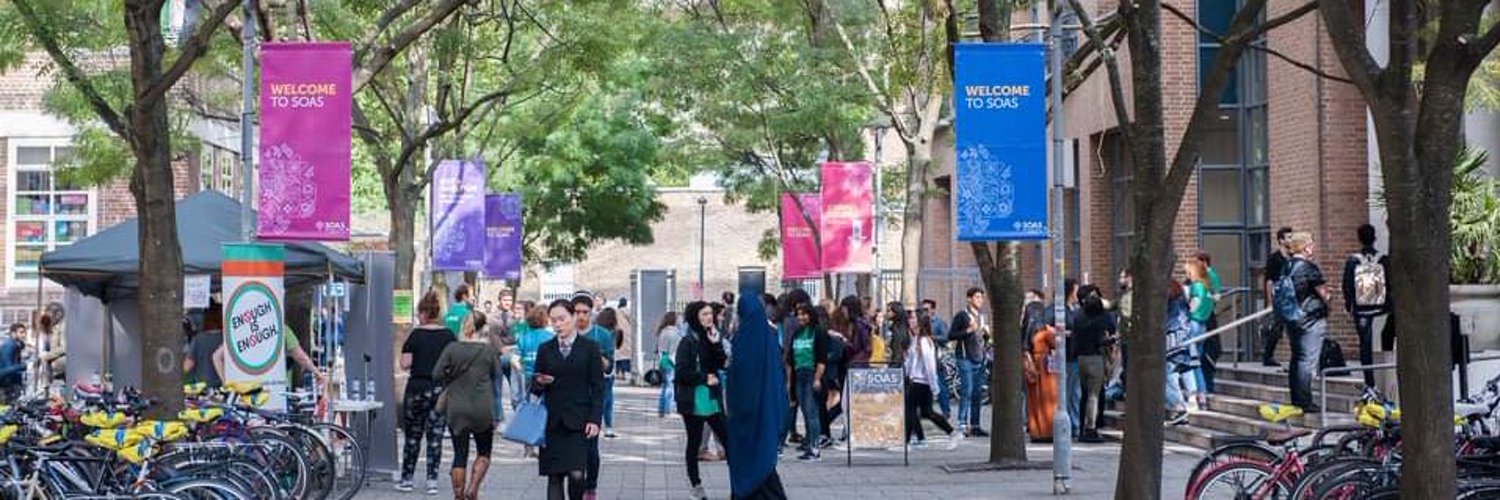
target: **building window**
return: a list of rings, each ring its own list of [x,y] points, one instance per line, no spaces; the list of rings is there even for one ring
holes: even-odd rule
[[[73,152],[69,140],[32,140],[12,139],[8,153],[11,160],[9,205],[11,212],[8,222],[10,241],[7,265],[7,286],[35,286],[43,253],[85,238],[95,232],[96,196],[92,189],[70,183],[56,173],[55,167]]]
[[[1200,248],[1212,255],[1214,265],[1226,288],[1245,287],[1257,290],[1263,286],[1259,278],[1266,254],[1269,229],[1268,143],[1266,127],[1265,58],[1263,52],[1251,49],[1243,53],[1218,101],[1220,112],[1207,131],[1199,159],[1198,183]],[[1209,30],[1222,35],[1244,0],[1198,0],[1198,22]],[[1220,47],[1212,36],[1202,35],[1198,43],[1200,85]],[[1262,39],[1253,43],[1262,47],[1266,41]],[[1260,297],[1259,293],[1250,293],[1247,297]]]
[[[232,197],[237,197],[237,172],[239,172],[239,155],[231,150],[216,147],[210,144],[204,143],[200,155],[200,165],[201,187],[205,190],[216,190],[224,193]]]
[[[1109,180],[1108,192],[1110,197],[1111,219],[1111,270],[1113,275],[1104,280],[1095,281],[1110,282],[1129,266],[1130,249],[1134,234],[1134,225],[1133,170],[1125,154],[1120,131],[1108,131],[1103,134],[1100,143],[1099,159],[1105,167]]]

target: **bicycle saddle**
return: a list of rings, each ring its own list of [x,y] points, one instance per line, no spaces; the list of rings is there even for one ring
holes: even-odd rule
[[[84,440],[90,444],[112,451],[116,451],[133,446],[145,440],[146,436],[133,430],[119,429],[98,429],[85,436]]]
[[[136,444],[131,446],[121,448],[116,451],[117,456],[133,464],[139,465],[154,454],[157,448],[153,442],[148,440],[143,440]]]
[[[0,446],[8,442],[12,439],[19,429],[19,425],[14,424],[0,426]]]
[[[270,399],[270,395],[264,392],[254,392],[250,394],[244,395],[236,400],[236,406],[243,408],[259,408],[264,406]]]
[[[190,408],[185,409],[178,413],[177,418],[180,420],[200,424],[213,422],[224,416],[224,410],[220,408]]]
[[[1274,446],[1280,446],[1300,438],[1313,434],[1313,431],[1305,429],[1297,429],[1295,430],[1274,430],[1269,432],[1266,438],[1266,442]]]
[[[172,421],[146,420],[139,422],[131,428],[131,432],[140,433],[152,439],[162,441],[175,441],[183,438],[187,436],[189,431],[187,425],[182,422]]]
[[[1295,406],[1272,403],[1270,404],[1263,404],[1258,407],[1260,418],[1272,423],[1280,423],[1304,413],[1302,409]]]
[[[1455,404],[1455,413],[1464,418],[1483,417],[1489,413],[1489,407],[1483,404],[1475,403],[1459,402]]]
[[[127,417],[124,413],[108,410],[101,411],[91,411],[81,416],[80,421],[83,425],[98,429],[113,429],[121,426],[125,424]]]
[[[262,384],[257,381],[240,381],[238,382],[225,382],[223,388],[227,391],[243,396],[259,393],[262,389]]]
[[[185,396],[201,396],[207,389],[207,383],[195,383],[193,384],[186,384],[183,388]]]

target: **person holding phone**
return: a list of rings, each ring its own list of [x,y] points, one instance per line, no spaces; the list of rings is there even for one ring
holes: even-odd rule
[[[548,477],[548,500],[581,500],[585,498],[588,462],[592,443],[599,435],[603,410],[604,372],[602,349],[597,343],[578,334],[574,315],[574,304],[566,300],[556,300],[548,306],[548,318],[557,337],[542,344],[538,351],[531,393],[544,396],[547,411],[546,446],[541,449],[539,460],[539,474]]]

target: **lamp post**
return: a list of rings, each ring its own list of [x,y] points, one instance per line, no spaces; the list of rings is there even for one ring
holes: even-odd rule
[[[705,284],[704,275],[706,220],[706,206],[708,199],[704,196],[700,196],[697,200],[700,210],[700,228],[698,270],[697,285],[698,283],[697,300],[703,300]]]
[[[884,203],[882,192],[882,144],[886,129],[884,121],[877,123],[874,129],[874,162],[872,176],[874,180],[874,197],[873,210],[874,214],[872,244],[874,265],[873,294],[875,307],[880,308],[884,307],[883,270],[881,259],[881,245],[883,229]],[[917,286],[913,283],[907,286]]]
[[[252,211],[254,161],[256,153],[254,143],[255,65],[255,55],[257,44],[255,10],[250,1],[245,0],[242,5],[244,18],[242,25],[243,50],[242,55],[242,110],[240,123],[241,143],[240,157],[242,166],[241,187],[241,240],[248,242],[253,241],[255,232]]]

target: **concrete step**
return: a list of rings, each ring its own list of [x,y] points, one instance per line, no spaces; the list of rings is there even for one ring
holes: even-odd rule
[[[1166,425],[1164,422],[1163,433],[1165,441],[1205,450],[1211,449],[1214,438],[1228,435],[1225,433],[1191,425]],[[1123,439],[1123,413],[1115,410],[1108,410],[1105,414],[1101,424],[1115,430],[1101,431],[1101,433],[1116,439]]]
[[[1281,387],[1287,387],[1289,383],[1288,374],[1284,372],[1285,368],[1278,368],[1266,367],[1259,364],[1242,363],[1237,366],[1231,365],[1217,365],[1215,381],[1224,380]],[[1350,376],[1329,377],[1327,386],[1330,394],[1340,394],[1352,397],[1357,397],[1362,394],[1364,386],[1363,379],[1357,373]],[[1315,392],[1319,390],[1319,381],[1315,378],[1313,382],[1313,388]]]
[[[1253,420],[1261,420],[1259,408],[1265,401],[1233,396],[1225,394],[1215,394],[1210,396],[1207,409],[1211,411]],[[1290,419],[1290,425],[1311,429],[1316,429],[1322,426],[1326,420],[1327,425],[1334,425],[1354,422],[1353,415],[1338,408],[1334,408],[1325,415],[1313,414],[1304,414]],[[1330,407],[1335,403],[1330,398]]]
[[[1240,398],[1265,402],[1272,402],[1286,404],[1290,403],[1290,390],[1285,386],[1275,386],[1226,380],[1215,380],[1215,393]],[[1327,408],[1335,413],[1348,413],[1357,399],[1357,395],[1349,395],[1330,391],[1327,400]],[[1321,398],[1317,387],[1313,386],[1313,402],[1320,402]]]

